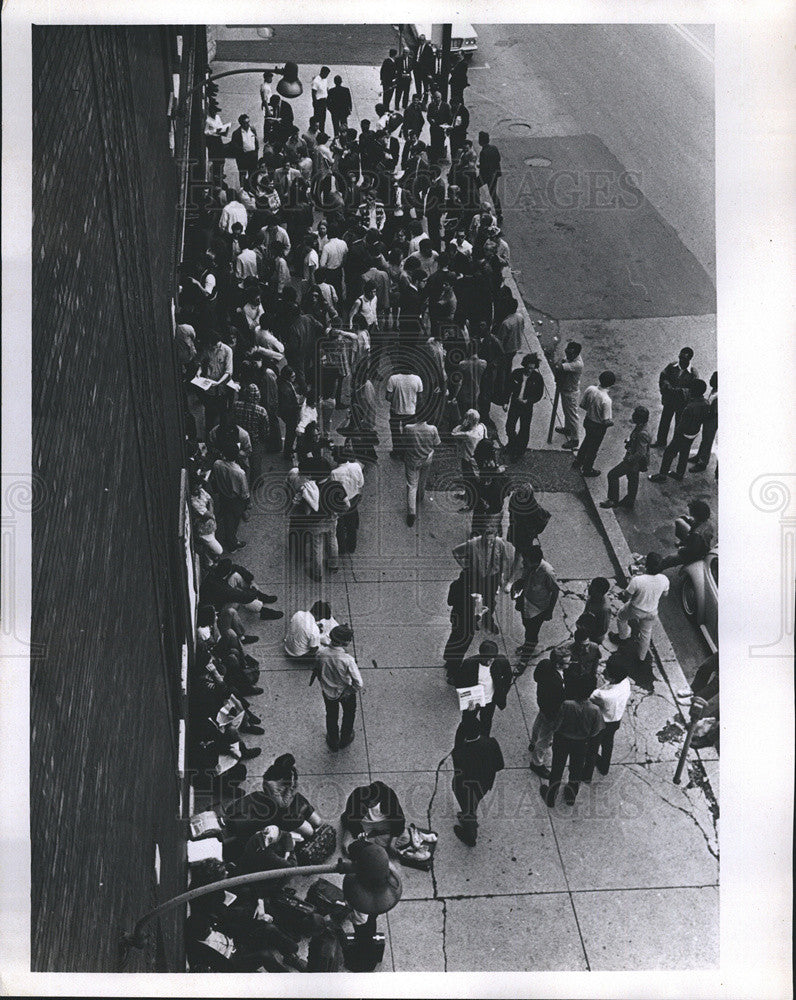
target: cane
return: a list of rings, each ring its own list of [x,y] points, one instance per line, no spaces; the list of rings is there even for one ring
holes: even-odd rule
[[[690,709],[690,719],[688,728],[676,771],[673,778],[673,783],[680,784],[682,773],[697,723],[701,718],[708,703],[703,699],[698,697],[694,697]]]
[[[547,444],[551,443],[553,438],[554,429],[560,397],[560,388],[557,382],[556,385],[550,421],[547,438]]]

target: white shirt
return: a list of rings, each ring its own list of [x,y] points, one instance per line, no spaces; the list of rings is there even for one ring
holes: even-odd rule
[[[272,88],[269,83],[263,82],[260,86],[261,105],[265,111],[268,105],[269,105],[272,94]]]
[[[236,260],[235,267],[236,276],[240,282],[247,277],[253,276],[257,276],[257,265],[258,263],[257,256],[252,248],[248,248],[241,251]]]
[[[256,148],[256,135],[253,128],[249,127],[248,129],[241,128],[241,138],[242,148],[244,152],[253,152]]]
[[[228,233],[232,233],[232,228],[235,223],[240,223],[245,230],[248,223],[248,217],[246,209],[244,205],[238,201],[232,200],[222,208],[218,224],[219,229]]]
[[[626,678],[615,684],[608,684],[594,692],[591,696],[591,700],[600,708],[605,722],[613,722],[621,720],[631,693],[630,679]]]
[[[349,504],[353,497],[361,493],[364,487],[364,477],[362,467],[357,461],[348,461],[332,470],[331,475],[332,479],[340,482],[344,487],[346,494],[346,498]]]
[[[486,704],[492,703],[494,695],[494,687],[491,672],[491,666],[479,663],[478,668],[478,684],[484,686],[485,700]]]
[[[316,271],[319,265],[319,257],[317,251],[313,248],[311,248],[305,257],[303,263],[303,279],[308,280],[313,272]]]
[[[311,87],[315,100],[326,99],[328,94],[328,77],[323,78],[318,74],[312,81]]]
[[[428,236],[424,232],[410,239],[409,247],[410,255],[418,251],[420,242]]]
[[[308,611],[298,611],[292,616],[287,629],[284,641],[284,648],[287,655],[292,657],[305,656],[310,649],[321,647],[321,636],[319,627],[313,615]]]
[[[326,269],[335,270],[341,267],[345,258],[348,248],[346,243],[341,239],[333,236],[322,249],[320,261],[320,266]]]
[[[264,310],[260,302],[252,303],[247,302],[243,305],[242,309],[248,325],[251,331],[256,330],[258,326],[260,317],[264,314]]]
[[[585,390],[579,407],[586,412],[586,416],[590,421],[600,424],[608,424],[612,419],[612,402],[607,390],[593,384]]]
[[[332,630],[340,624],[334,617],[329,617],[331,618],[319,620],[317,624],[320,632],[320,641],[322,646],[326,646],[330,645],[330,639],[329,637]]]
[[[669,579],[662,573],[654,575],[644,574],[631,578],[625,590],[630,596],[630,602],[634,609],[651,614],[657,614],[659,598],[669,592]]]
[[[417,374],[397,373],[391,375],[387,382],[386,391],[391,401],[391,411],[397,415],[414,415],[416,411],[417,396],[423,391],[423,382]]]

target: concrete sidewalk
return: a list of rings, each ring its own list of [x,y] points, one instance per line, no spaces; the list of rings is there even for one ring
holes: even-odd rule
[[[248,787],[257,787],[263,771],[276,755],[289,751],[296,757],[301,789],[326,820],[335,824],[352,787],[378,778],[395,788],[408,819],[437,830],[440,839],[431,873],[402,868],[403,900],[380,924],[390,936],[382,971],[691,969],[718,967],[718,763],[715,753],[691,753],[687,778],[679,787],[671,783],[685,728],[666,677],[677,686],[682,676],[662,634],[656,637],[662,675],[651,693],[635,687],[617,739],[611,772],[582,787],[576,805],[547,810],[538,793],[539,779],[528,769],[530,729],[537,710],[531,668],[511,689],[506,710],[497,713],[493,729],[507,764],[482,807],[479,846],[469,850],[453,835],[456,807],[451,790],[450,752],[459,715],[455,692],[446,684],[440,656],[449,631],[447,588],[459,570],[450,549],[466,537],[470,522],[450,493],[429,492],[413,529],[406,526],[403,467],[388,457],[387,403],[381,398],[379,418],[380,462],[367,471],[357,554],[343,557],[341,569],[317,585],[287,562],[285,462],[274,458],[257,493],[254,513],[240,533],[248,546],[238,554],[266,589],[278,593],[287,617],[323,597],[331,602],[335,618],[353,625],[355,654],[364,678],[353,745],[334,754],[325,746],[323,701],[317,686],[309,687],[309,672],[289,662],[280,650],[285,623],[246,622],[262,641],[248,649],[261,660],[263,695],[251,700],[267,732],[253,741],[264,753],[249,769]],[[552,621],[543,627],[537,659],[551,646],[571,638],[589,580],[598,574],[619,580],[627,557],[613,533],[613,514],[605,529],[587,491],[541,493],[538,500],[554,514],[542,540],[563,591]],[[245,111],[260,121],[257,75],[221,80],[219,100],[225,122]],[[370,114],[379,92],[376,67],[332,66],[352,89],[355,121]],[[498,599],[499,643],[511,660],[522,637],[521,622],[507,594]],[[544,447],[552,394],[548,369],[549,394],[534,414],[531,448]],[[309,116],[309,78],[304,71],[305,94],[293,106],[301,129]],[[213,64],[214,71],[236,68],[231,64]],[[347,420],[347,413],[335,414],[336,425]]]

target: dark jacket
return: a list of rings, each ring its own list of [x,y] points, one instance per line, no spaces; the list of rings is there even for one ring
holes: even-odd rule
[[[243,155],[242,133],[242,129],[240,126],[232,132],[230,139],[230,153],[237,159]],[[255,147],[254,152],[256,154],[259,148],[259,141],[255,131],[254,134]]]
[[[536,692],[537,704],[541,713],[549,720],[553,720],[559,712],[564,700],[564,681],[558,669],[553,665],[549,659],[542,659],[537,665],[533,676],[537,686]]]
[[[359,835],[363,832],[362,821],[368,809],[378,802],[382,813],[390,820],[390,836],[399,836],[406,826],[404,814],[394,790],[379,780],[373,783],[378,789],[377,797],[373,798],[370,793],[370,785],[360,786],[354,789],[347,800],[341,819],[343,827],[355,836]]]
[[[504,769],[505,765],[500,746],[495,738],[481,736],[475,741],[463,741],[452,750],[452,761],[455,769],[454,784],[465,784],[471,787],[476,786],[483,797],[493,786],[497,772]]]
[[[481,148],[481,152],[479,158],[479,173],[484,182],[488,184],[494,179],[501,176],[501,158],[498,150],[493,144],[487,144]]]
[[[679,361],[675,361],[666,366],[661,372],[659,378],[659,387],[662,403],[678,408],[684,406],[689,400],[689,388],[698,378],[698,373],[691,364],[686,370],[680,366]]]
[[[419,104],[410,103],[404,111],[403,116],[402,134],[406,135],[410,130],[414,132],[419,136],[421,134],[425,120],[422,108]],[[402,157],[402,167],[407,166]]]
[[[437,58],[436,53],[432,48],[430,43],[426,41],[421,49],[419,44],[415,51],[415,64],[420,72],[425,75],[433,75],[436,71]]]
[[[452,118],[450,105],[445,101],[441,101],[438,106],[432,102],[427,109],[426,116],[430,126],[435,126],[440,127],[451,124]]]
[[[383,86],[392,84],[396,77],[396,64],[394,59],[388,56],[383,62],[380,69],[380,80]]]
[[[501,710],[505,709],[507,696],[511,685],[512,673],[508,659],[503,656],[496,656],[492,663],[490,671],[494,687],[494,704]],[[455,684],[457,688],[474,686],[478,684],[478,676],[479,656],[466,657],[462,662],[455,675]]]
[[[300,400],[294,384],[289,382],[285,379],[278,377],[277,381],[278,399],[278,415],[284,420],[290,417],[297,417],[300,412],[301,408]]]
[[[327,107],[332,115],[340,117],[346,117],[352,114],[352,101],[350,89],[341,85],[337,85],[328,90],[327,103]]]
[[[512,371],[509,386],[509,403],[516,401],[532,405],[540,401],[544,393],[544,383],[541,375],[538,370],[531,370],[528,377],[523,398],[519,399],[518,394],[522,385],[524,371],[521,367]]]

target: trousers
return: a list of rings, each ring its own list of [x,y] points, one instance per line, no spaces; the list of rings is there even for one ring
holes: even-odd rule
[[[608,492],[608,500],[619,501],[619,482],[622,476],[627,477],[627,502],[632,505],[635,501],[637,495],[639,482],[639,468],[632,463],[623,460],[611,469],[607,474]]]
[[[581,776],[583,781],[590,781],[593,775],[595,764],[600,774],[607,775],[611,761],[615,734],[619,727],[621,720],[607,722],[599,735],[589,742]]]
[[[573,797],[577,795],[588,748],[588,740],[582,739],[573,739],[555,732],[552,746],[553,752],[551,772],[546,800],[548,806],[554,806],[558,791],[562,782],[563,773],[569,761],[569,778],[568,785],[572,793]]]
[[[561,392],[561,403],[564,416],[564,425],[566,440],[577,443],[579,439],[578,400],[578,396],[577,392]]]
[[[649,651],[653,625],[657,617],[657,614],[637,610],[632,606],[632,602],[627,602],[617,615],[618,632],[620,639],[628,639],[631,634],[630,620],[635,620],[638,624],[638,658],[641,660],[645,659]]]
[[[513,398],[509,405],[506,423],[506,430],[509,454],[518,457],[525,453],[528,446],[533,412],[533,404],[525,403]]]
[[[551,761],[551,749],[553,741],[555,720],[548,719],[540,710],[534,720],[531,737],[532,746],[531,757],[533,764],[539,767],[550,767]]]
[[[324,693],[324,698],[326,714],[326,726],[327,736],[330,742],[345,741],[350,737],[353,731],[356,713],[357,699],[355,694],[344,696],[338,699],[330,699]],[[338,731],[338,726],[341,708],[342,710],[342,722]]]
[[[660,471],[662,475],[667,475],[673,461],[677,456],[677,475],[681,477],[685,474],[691,448],[694,438],[686,436],[675,430],[671,441],[664,449]]]
[[[427,481],[432,462],[433,455],[430,455],[425,461],[419,464],[407,457],[405,461],[405,472],[407,487],[407,509],[409,514],[416,515],[417,505],[423,501]]]
[[[453,791],[460,808],[459,819],[467,837],[473,844],[476,840],[478,827],[477,810],[480,802],[484,796],[484,792],[479,783],[456,774],[453,780],[452,785]]]
[[[598,451],[607,430],[607,426],[593,421],[586,417],[584,421],[584,438],[578,451],[576,460],[582,471],[591,470]]]

